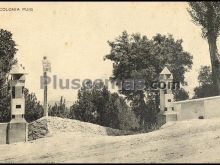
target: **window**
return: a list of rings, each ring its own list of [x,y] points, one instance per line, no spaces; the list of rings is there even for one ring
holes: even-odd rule
[[[15,115],[12,115],[12,119],[15,119]]]
[[[171,99],[168,99],[168,102],[171,102]]]
[[[21,105],[16,105],[16,108],[19,109],[21,108]]]

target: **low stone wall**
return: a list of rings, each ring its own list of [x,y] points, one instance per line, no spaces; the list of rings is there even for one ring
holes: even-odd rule
[[[24,123],[15,123],[12,122],[8,123],[7,135],[9,137],[6,139],[8,139],[7,143],[12,144],[10,143],[25,142],[27,141],[27,129],[28,131],[27,127],[28,129],[27,123],[23,122]]]
[[[211,118],[220,117],[220,96],[215,96],[217,97],[210,97],[198,99],[188,100],[184,101],[174,102],[174,111],[178,112],[177,113],[177,120],[186,120],[190,119],[207,118]]]
[[[0,144],[6,144],[7,142],[7,131],[8,123],[0,123]]]
[[[9,123],[0,123],[0,144],[9,144],[19,142],[23,142],[27,141],[27,130],[28,124],[24,122],[22,123],[11,122]]]

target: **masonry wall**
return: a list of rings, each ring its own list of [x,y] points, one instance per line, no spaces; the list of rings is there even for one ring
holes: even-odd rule
[[[7,129],[8,123],[0,123],[0,144],[6,144],[7,140]]]
[[[11,143],[22,142],[26,142],[27,140],[27,124],[25,123],[14,123],[10,122],[8,125],[7,135],[8,137],[8,142],[6,142],[10,144]]]
[[[201,117],[206,118],[211,118],[220,117],[220,96],[215,96],[217,97],[210,97],[198,99],[175,102],[174,103],[174,109],[177,113],[177,120],[184,120],[193,119],[197,119]]]
[[[28,123],[25,122],[21,123],[13,122],[9,122],[11,123],[0,123],[0,144],[9,144],[19,142],[26,142],[28,138],[27,139],[28,129]]]

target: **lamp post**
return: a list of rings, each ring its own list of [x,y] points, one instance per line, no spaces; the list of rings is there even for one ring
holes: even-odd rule
[[[49,61],[48,61],[46,56],[44,56],[42,61],[43,67],[43,76],[44,82],[43,80],[44,84],[44,105],[43,103],[44,111],[44,116],[48,117],[48,110],[47,95],[47,88],[48,90],[47,85],[47,72],[51,72],[51,65]]]

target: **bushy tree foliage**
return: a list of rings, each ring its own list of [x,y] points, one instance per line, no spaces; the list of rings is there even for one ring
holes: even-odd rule
[[[15,59],[15,55],[17,51],[16,45],[13,39],[12,38],[12,33],[6,30],[0,29],[0,122],[7,122],[11,120],[11,116],[10,112],[11,104],[10,85],[8,79],[8,74],[13,64],[14,64],[18,61]],[[38,101],[37,100],[35,94],[31,93],[30,95],[27,89],[25,89],[25,116],[26,120],[30,122],[39,118],[42,116],[42,107]]]
[[[48,113],[49,116],[55,116],[64,118],[68,118],[69,116],[69,111],[67,107],[66,108],[66,103],[65,99],[61,96],[60,101],[58,104],[56,102],[55,105],[51,106],[49,106]]]
[[[148,39],[145,35],[143,36],[139,34],[133,34],[129,35],[125,30],[122,34],[113,41],[109,41],[108,43],[111,49],[109,54],[106,55],[104,59],[112,60],[113,64],[113,73],[111,79],[117,81],[121,81],[123,82],[127,79],[141,79],[145,81],[145,85],[148,87],[153,81],[157,81],[160,73],[166,65],[173,74],[174,80],[179,82],[185,84],[184,74],[191,69],[192,63],[192,56],[187,52],[183,50],[182,44],[183,40],[175,40],[172,35],[165,36],[165,35],[158,34],[151,39]],[[140,118],[140,122],[143,123],[149,122],[150,118],[155,119],[155,116],[150,115],[158,113],[159,97],[159,92],[150,90],[147,87],[143,90],[127,90],[122,88],[118,91],[122,94],[126,96],[126,99],[130,101],[134,111],[136,115]],[[177,97],[182,96],[180,95],[176,95]]]
[[[15,59],[15,55],[17,51],[15,42],[14,41],[12,38],[12,34],[11,32],[6,30],[0,29],[0,122],[6,122],[10,121],[10,102],[11,96],[10,98],[9,87],[7,81],[8,74],[12,66],[16,61]]]
[[[104,88],[100,89],[93,88],[89,90],[84,88],[78,91],[78,99],[73,105],[70,110],[70,114],[71,118],[74,118],[82,121],[89,122],[117,129],[125,130],[129,130],[134,129],[139,126],[136,118],[134,114],[131,110],[126,103],[124,98],[120,97],[117,93],[113,93],[111,94],[105,86]]]
[[[211,63],[212,71],[212,78],[213,84],[216,89],[218,93],[219,96],[220,94],[220,57],[218,52],[217,43],[217,39],[220,33],[220,6],[220,2],[216,1],[204,1],[198,2],[200,1],[196,2],[189,2],[189,6],[188,11],[192,18],[192,20],[196,25],[201,26],[202,32],[202,37],[206,39],[207,39],[209,47]]]
[[[174,93],[174,100],[176,101],[180,101],[189,99],[189,95],[187,91],[185,89],[181,88],[180,89],[174,90],[173,95]]]
[[[10,109],[11,105],[10,104],[11,97],[8,93],[7,95],[4,95],[4,97],[0,97],[0,122],[9,122],[11,118],[10,119],[11,114],[10,113]]]
[[[194,94],[193,98],[202,98],[207,97],[216,96],[218,95],[218,91],[217,91],[215,86],[213,82],[211,76],[212,78],[212,74],[211,67],[209,66],[201,66],[198,78],[199,82],[199,86],[194,88]]]
[[[27,122],[31,122],[36,120],[42,117],[43,115],[43,108],[39,101],[37,99],[35,94],[33,93],[29,93],[29,92],[26,88],[25,91],[25,111],[25,120],[26,118]],[[8,94],[1,98],[0,101],[0,122],[9,122],[11,119],[11,113],[10,115],[11,109],[11,96],[9,91],[8,90]]]
[[[209,66],[201,66],[198,77],[199,85],[203,86],[204,85],[209,85],[213,84],[212,78],[212,74],[211,67]]]
[[[36,120],[42,117],[43,117],[43,111],[44,113],[43,107],[37,99],[36,95],[33,93],[29,93],[29,92],[26,88],[25,91],[25,120],[26,118],[27,122],[31,122]]]
[[[13,39],[12,38],[12,33],[6,30],[0,29],[0,89],[5,85],[7,77],[7,75],[9,72],[13,64],[16,63],[15,55],[17,51],[16,45]]]

